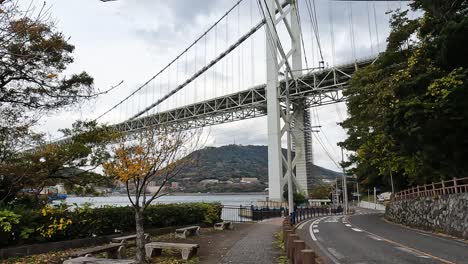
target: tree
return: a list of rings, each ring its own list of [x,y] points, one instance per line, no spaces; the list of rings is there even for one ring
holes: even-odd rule
[[[328,199],[332,190],[333,189],[331,185],[316,185],[318,186],[314,186],[310,195],[311,198],[314,199]]]
[[[154,200],[166,194],[164,187],[170,180],[178,175],[182,169],[192,162],[188,159],[182,159],[189,153],[191,153],[198,144],[198,131],[184,132],[160,131],[161,133],[156,132],[152,130],[145,130],[131,137],[135,139],[126,142],[122,142],[113,148],[113,157],[103,165],[105,173],[125,184],[128,198],[135,211],[136,228],[137,260],[139,263],[143,263],[145,259],[144,220],[144,211]],[[153,194],[147,194],[147,189],[150,183],[157,179],[161,182],[159,187]]]
[[[85,72],[64,74],[67,68],[74,60],[72,54],[75,48],[64,34],[57,30],[45,5],[38,8],[32,6],[22,10],[18,1],[4,0],[0,2],[0,198],[0,202],[7,202],[13,199],[16,193],[23,188],[38,188],[47,183],[51,183],[58,180],[67,182],[76,180],[83,181],[98,177],[87,168],[76,175],[70,170],[86,167],[94,168],[103,154],[105,137],[112,135],[93,122],[77,122],[72,130],[64,130],[64,135],[73,138],[63,144],[45,144],[44,135],[35,133],[33,128],[44,114],[49,114],[59,110],[68,109],[115,88],[119,85],[101,93],[93,87],[93,78]],[[80,130],[85,133],[78,136]],[[69,178],[67,176],[81,176]],[[26,151],[34,148],[34,151]]]
[[[80,121],[73,124],[72,129],[65,129],[61,130],[66,140],[59,142],[46,144],[42,141],[43,137],[37,136],[36,142],[39,147],[20,153],[15,153],[11,154],[6,162],[0,163],[0,202],[7,203],[13,200],[21,189],[32,189],[37,195],[45,186],[54,185],[58,182],[85,185],[89,183],[97,182],[101,183],[105,181],[104,176],[95,173],[94,170],[110,157],[106,146],[116,140],[116,133],[107,127],[99,125],[95,122],[84,122]]]
[[[0,154],[0,162],[4,161],[8,156],[28,146],[35,135],[31,128],[39,119],[43,115],[59,110],[75,106],[99,95],[108,92],[116,87],[111,87],[108,91],[98,92],[93,85],[93,78],[85,72],[64,74],[68,66],[74,61],[72,54],[75,48],[64,34],[57,30],[48,13],[45,5],[37,9],[31,6],[23,11],[16,0],[2,0],[0,4]]]
[[[397,190],[410,185],[422,184],[463,175],[468,172],[468,165],[465,161],[468,151],[468,141],[466,134],[468,127],[468,60],[468,2],[459,0],[440,0],[430,1],[416,0],[411,3],[412,9],[425,12],[421,18],[409,19],[406,11],[394,13],[390,22],[391,30],[386,51],[382,53],[374,64],[356,72],[351,81],[351,86],[345,93],[348,97],[347,105],[350,117],[341,124],[347,129],[348,137],[341,145],[356,153],[350,159],[356,166],[348,170],[357,175],[364,186],[377,186],[390,190],[390,176],[392,174]]]
[[[74,46],[68,43],[65,36],[60,32],[56,31],[54,24],[50,20],[48,12],[45,12],[45,5],[36,13],[33,8],[26,10],[20,10],[17,1],[6,0],[0,3],[0,55],[2,59],[0,63],[0,104],[8,105],[15,109],[23,109],[48,110],[60,108],[74,104],[85,98],[91,97],[94,93],[93,78],[84,72],[67,76],[62,74],[68,65],[74,61],[71,54],[74,50]]]

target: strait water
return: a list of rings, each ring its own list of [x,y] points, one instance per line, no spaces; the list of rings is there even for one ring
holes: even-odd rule
[[[267,195],[261,194],[219,194],[215,195],[209,194],[196,194],[192,195],[174,195],[161,197],[152,202],[154,204],[161,203],[165,204],[170,203],[181,203],[204,202],[218,202],[224,205],[235,206],[244,205],[255,205],[257,201],[266,200]],[[90,203],[94,207],[100,207],[105,205],[120,206],[128,206],[130,203],[127,196],[118,196],[96,197],[77,197],[69,196],[65,201],[66,203],[71,205],[73,204],[82,205],[85,203]],[[54,203],[61,203],[58,201],[54,201]]]

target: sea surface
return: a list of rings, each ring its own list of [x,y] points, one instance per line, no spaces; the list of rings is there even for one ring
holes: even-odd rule
[[[162,204],[175,203],[209,202],[218,202],[224,205],[233,206],[238,206],[255,205],[257,201],[266,200],[267,194],[215,194],[217,195],[209,194],[199,194],[189,195],[185,194],[183,195],[174,195],[161,197],[152,202],[153,204],[162,203]],[[116,206],[128,206],[130,203],[127,196],[117,196],[95,197],[77,197],[69,196],[65,201],[66,203],[71,205],[76,204],[80,206],[86,203],[90,203],[94,207],[99,207],[107,205]],[[61,203],[58,201],[54,201],[54,203]]]

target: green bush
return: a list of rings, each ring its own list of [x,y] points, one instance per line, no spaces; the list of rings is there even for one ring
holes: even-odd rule
[[[8,211],[0,211],[0,218],[3,226],[7,227],[0,231],[0,247],[23,244],[51,241],[57,241],[113,234],[123,232],[131,232],[135,230],[135,216],[133,207],[116,207],[106,206],[98,208],[92,208],[86,205],[82,207],[62,205],[52,207],[47,206],[40,210],[12,209]],[[149,206],[145,211],[145,228],[158,228],[202,223],[210,225],[220,220],[222,205],[215,203],[186,203],[184,204],[161,204]]]

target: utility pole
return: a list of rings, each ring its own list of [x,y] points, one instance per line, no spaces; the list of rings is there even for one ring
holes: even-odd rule
[[[376,195],[376,187],[374,187],[374,209],[376,209],[377,200]]]
[[[339,205],[339,201],[338,190],[338,178],[336,175],[335,186],[335,196],[336,204]]]
[[[286,110],[287,128],[287,165],[288,165],[286,177],[287,177],[288,191],[288,200],[289,214],[294,213],[293,191],[292,158],[292,142],[291,133],[292,135],[291,116],[290,109]],[[286,105],[289,109],[290,105],[289,87],[287,87],[286,90]]]
[[[358,205],[359,207],[360,199],[359,184],[357,178],[356,176],[356,183],[357,195]]]
[[[391,167],[389,171],[390,171],[391,188],[392,190],[392,196],[394,193],[394,186],[392,172]]]
[[[343,147],[341,147],[342,159],[343,178],[343,197],[344,201],[345,213],[348,213],[348,204],[347,187],[347,178],[345,173],[344,164],[344,152]]]

